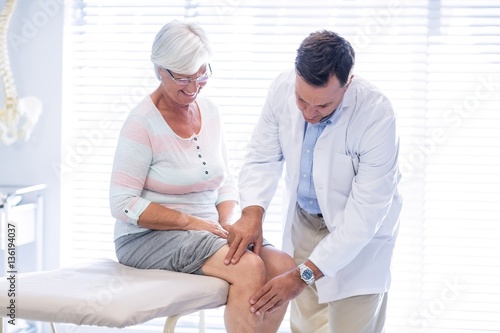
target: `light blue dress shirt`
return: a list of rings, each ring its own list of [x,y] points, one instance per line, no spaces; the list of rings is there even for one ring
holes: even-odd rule
[[[325,128],[333,123],[337,117],[338,112],[334,112],[327,118],[323,119],[317,124],[311,124],[305,121],[305,130],[304,139],[302,147],[300,170],[300,177],[297,195],[297,201],[300,207],[310,214],[321,214],[321,210],[317,198],[314,186],[314,181],[312,176],[314,155],[314,148],[317,140]],[[342,107],[342,101],[336,110],[340,110]]]

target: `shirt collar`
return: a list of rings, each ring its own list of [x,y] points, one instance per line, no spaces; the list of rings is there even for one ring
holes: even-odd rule
[[[343,97],[339,105],[335,110],[334,112],[333,112],[328,116],[322,119],[318,124],[319,125],[323,125],[325,126],[330,125],[335,122],[338,117],[339,117],[340,111],[342,109],[344,100],[344,97]]]

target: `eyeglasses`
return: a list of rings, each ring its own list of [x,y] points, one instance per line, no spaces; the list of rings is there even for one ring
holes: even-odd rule
[[[195,81],[199,84],[201,84],[206,83],[211,76],[212,76],[212,72],[210,64],[208,64],[208,71],[204,74],[193,79],[194,78],[175,78],[170,70],[167,69],[163,67],[161,68],[164,69],[169,74],[172,79],[176,84],[181,86],[185,86],[189,84],[194,81]]]

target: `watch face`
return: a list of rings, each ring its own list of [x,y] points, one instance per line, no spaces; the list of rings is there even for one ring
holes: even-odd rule
[[[302,272],[302,276],[304,280],[309,280],[313,278],[313,274],[312,270],[308,269],[307,269]]]

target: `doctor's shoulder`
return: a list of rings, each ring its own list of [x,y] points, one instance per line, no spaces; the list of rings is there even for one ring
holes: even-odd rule
[[[290,95],[290,94],[294,94],[296,74],[294,69],[290,70],[284,71],[278,74],[271,82],[269,86],[268,97],[271,97],[277,100],[281,100]]]
[[[393,116],[394,112],[392,104],[388,97],[378,86],[358,75],[356,75],[352,83],[352,88],[356,90],[356,108],[358,113],[367,113],[371,114],[371,117],[376,117]]]

